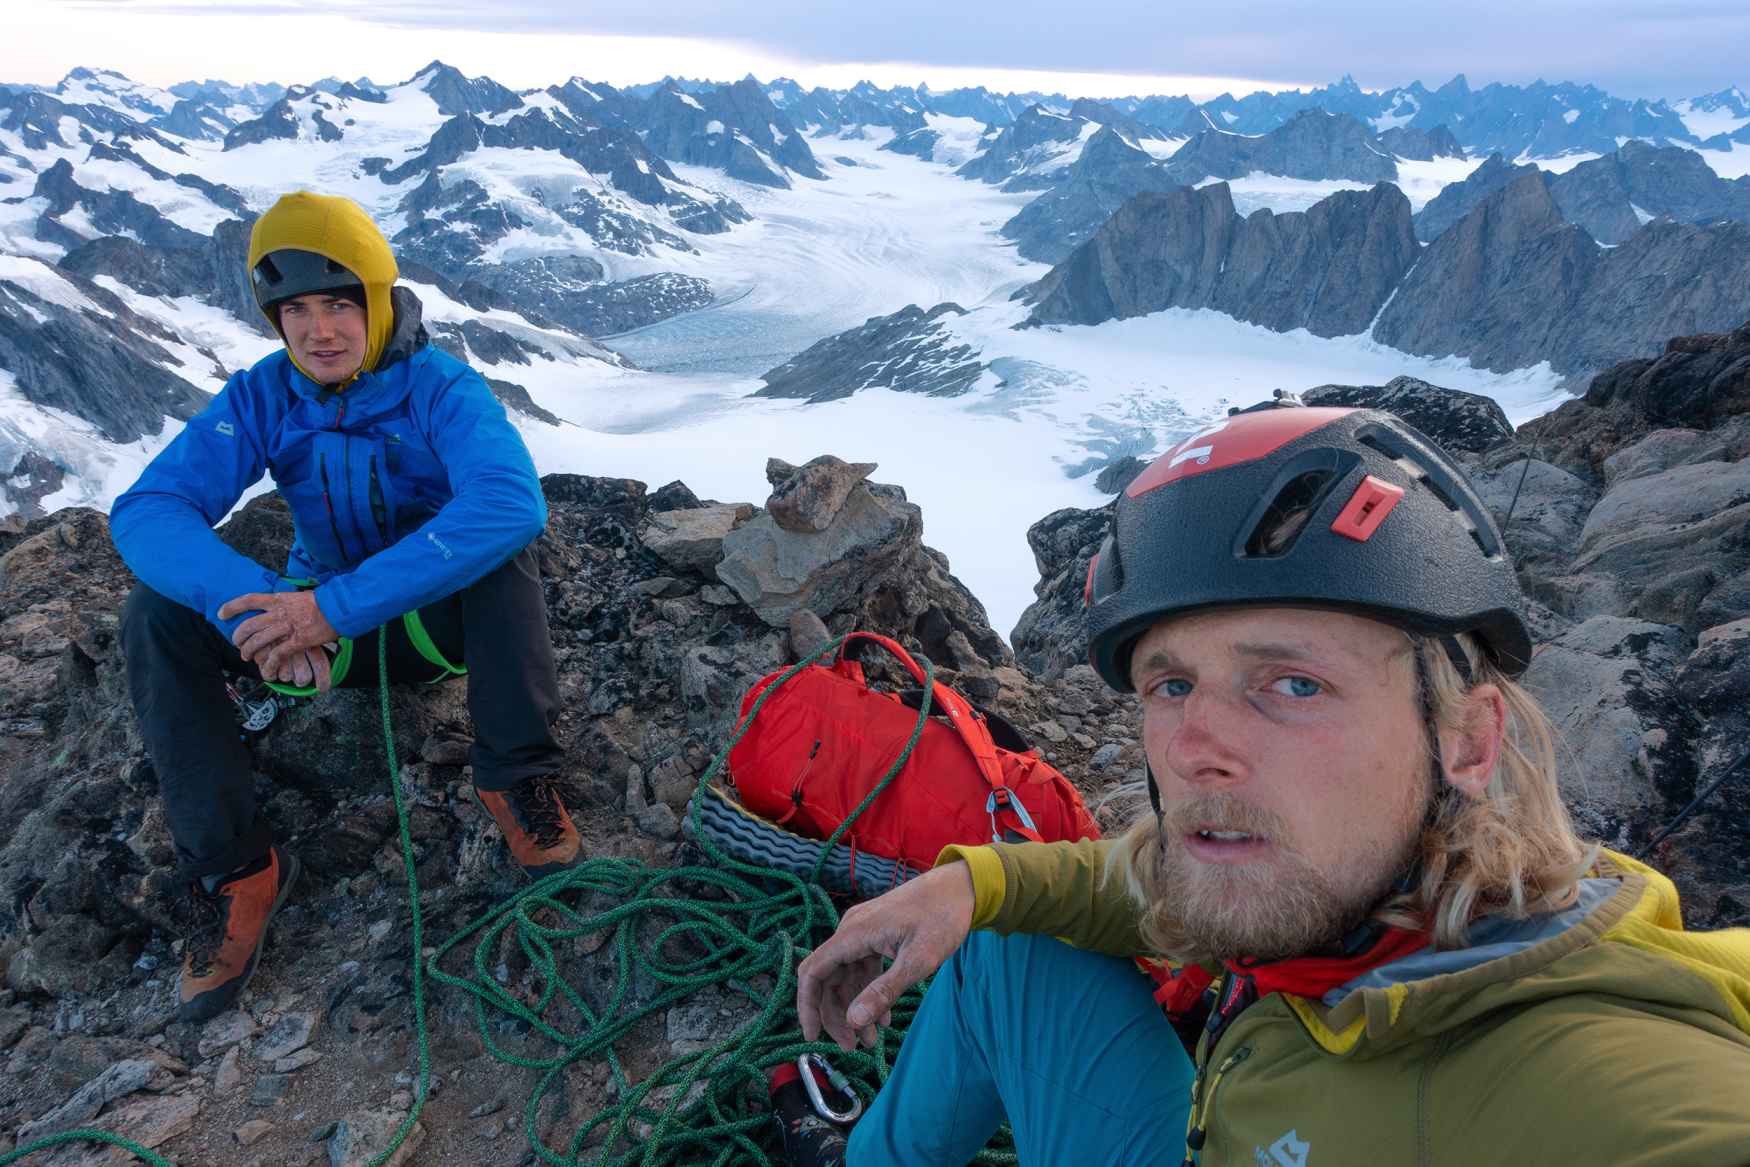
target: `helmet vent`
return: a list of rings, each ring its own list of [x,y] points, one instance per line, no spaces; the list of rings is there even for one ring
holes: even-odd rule
[[[1388,457],[1415,482],[1424,488],[1452,514],[1487,558],[1501,554],[1501,548],[1468,491],[1463,491],[1444,466],[1430,460],[1425,452],[1409,443],[1396,440],[1396,436],[1383,429],[1370,429],[1357,435],[1358,441]]]
[[[1252,529],[1244,546],[1244,557],[1249,558],[1276,558],[1290,552],[1337,476],[1336,468],[1322,467],[1296,475],[1282,486]]]

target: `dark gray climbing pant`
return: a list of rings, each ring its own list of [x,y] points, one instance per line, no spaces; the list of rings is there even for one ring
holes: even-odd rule
[[[139,583],[130,596],[123,616],[122,635],[133,705],[157,779],[183,879],[227,873],[265,854],[273,841],[269,827],[256,805],[250,758],[225,683],[226,675],[259,677],[258,671],[202,614]],[[446,660],[467,666],[468,703],[476,734],[471,753],[475,785],[484,790],[505,790],[532,776],[558,771],[562,752],[551,731],[558,712],[558,685],[539,570],[528,548],[468,587],[419,611],[426,630]],[[410,642],[400,621],[389,624],[387,663],[391,682],[428,682],[436,670]],[[356,639],[352,664],[340,687],[365,689],[377,685],[378,631]]]

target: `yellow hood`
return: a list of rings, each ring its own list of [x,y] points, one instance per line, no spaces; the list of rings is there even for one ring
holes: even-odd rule
[[[399,276],[392,248],[369,216],[355,203],[343,197],[299,191],[281,197],[269,210],[259,217],[252,229],[246,279],[263,256],[283,248],[314,252],[345,267],[361,279],[365,290],[367,321],[367,347],[361,371],[372,371],[387,346],[394,325],[389,291]],[[264,313],[277,332],[280,328],[274,313]]]

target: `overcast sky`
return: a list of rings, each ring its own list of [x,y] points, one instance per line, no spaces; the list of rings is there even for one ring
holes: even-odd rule
[[[789,75],[809,85],[845,86],[864,76],[884,85],[925,81],[938,89],[964,84],[1109,96],[1143,92],[1213,94],[1320,84],[1349,73],[1370,90],[1421,79],[1432,87],[1463,71],[1473,83],[1571,80],[1594,83],[1618,95],[1681,98],[1750,81],[1750,3],[1709,0],[1450,0],[1438,5],[1414,0],[1232,0],[1183,5],[1125,0],[763,0],[749,5],[697,0],[2,0],[6,36],[0,39],[0,81],[52,83],[74,65],[108,67],[157,85],[195,77],[296,82],[334,75],[398,82],[434,57],[517,88],[551,84],[575,75],[616,84],[658,79],[666,74],[725,79]]]

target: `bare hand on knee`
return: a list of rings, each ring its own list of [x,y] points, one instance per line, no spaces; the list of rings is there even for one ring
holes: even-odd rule
[[[932,974],[956,951],[969,933],[976,900],[970,874],[964,863],[956,863],[932,870],[876,899],[847,910],[836,932],[804,960],[798,968],[797,1010],[805,1038],[816,1041],[823,1029],[843,1049],[875,1044],[877,1021],[887,1025],[892,1006],[905,991]],[[883,959],[893,962],[883,973]]]

